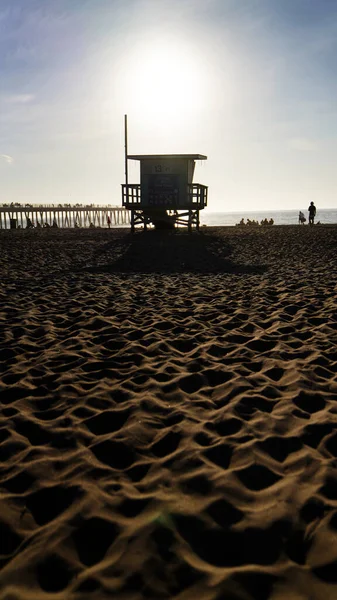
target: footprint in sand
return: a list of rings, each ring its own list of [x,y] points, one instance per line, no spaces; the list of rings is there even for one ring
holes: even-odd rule
[[[36,568],[38,582],[42,590],[51,593],[55,593],[60,592],[66,588],[74,577],[75,573],[70,567],[68,562],[64,561],[62,558],[55,554],[51,554],[39,563]]]
[[[282,547],[281,541],[272,529],[247,528],[243,531],[228,529],[210,529],[206,527],[206,523],[199,518],[179,515],[172,515],[178,532],[189,544],[194,552],[207,563],[219,567],[230,567],[249,564],[272,565],[278,560]]]
[[[274,459],[279,462],[283,462],[287,459],[290,454],[298,451],[302,448],[302,444],[299,438],[291,437],[287,437],[271,436],[260,442],[257,442],[256,447],[259,448],[268,455]]]
[[[236,508],[230,503],[222,498],[215,501],[208,506],[205,512],[210,515],[217,525],[226,528],[239,522],[243,518],[244,514],[243,512]]]
[[[108,549],[118,536],[120,529],[115,523],[99,517],[94,517],[83,521],[76,529],[71,536],[76,548],[80,561],[85,565],[90,567],[101,561],[104,557]]]
[[[327,511],[331,509],[320,499],[314,497],[308,499],[301,508],[300,513],[301,519],[306,523],[310,523],[318,519],[322,519]]]
[[[76,487],[53,486],[51,487],[47,487],[30,494],[25,499],[26,505],[32,514],[35,521],[38,525],[44,525],[53,520],[70,507],[74,502],[82,497],[83,493],[80,488]]]
[[[326,405],[325,400],[319,395],[315,393],[306,392],[301,390],[298,395],[292,400],[295,405],[300,409],[311,414],[315,413],[324,409]]]
[[[204,455],[208,460],[224,469],[227,469],[230,463],[233,452],[232,448],[228,445],[223,443],[212,447],[204,451]]]
[[[17,494],[23,494],[35,483],[36,479],[27,471],[24,470],[12,477],[2,482],[2,484],[10,493]]]
[[[121,429],[125,424],[132,412],[131,409],[126,410],[106,410],[97,415],[93,416],[88,419],[83,422],[93,434],[97,435],[103,435],[117,431]]]
[[[162,437],[159,441],[154,443],[151,448],[152,453],[158,457],[162,458],[171,454],[176,451],[179,445],[182,438],[181,434],[177,432],[169,432]]]
[[[222,437],[232,436],[239,432],[243,427],[242,421],[236,418],[223,419],[224,420],[207,423],[206,426],[210,431],[214,431]]]
[[[330,423],[315,423],[306,426],[303,433],[302,437],[303,443],[309,445],[310,447],[317,448],[323,439],[334,431],[334,426]]]
[[[246,468],[242,469],[236,471],[236,475],[245,486],[247,488],[254,491],[260,491],[265,489],[273,485],[278,482],[282,477],[273,471],[262,465],[254,464]]]
[[[131,519],[135,518],[137,516],[142,512],[149,506],[150,502],[149,498],[144,499],[134,498],[125,498],[118,506],[117,510],[125,517]]]
[[[106,440],[95,445],[90,448],[93,453],[99,461],[117,470],[124,470],[134,464],[136,456],[133,450],[128,446],[122,442],[119,442],[111,440]]]

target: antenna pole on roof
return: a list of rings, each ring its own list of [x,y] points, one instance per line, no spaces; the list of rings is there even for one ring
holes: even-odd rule
[[[128,149],[127,130],[127,115],[124,115],[124,126],[125,146],[125,181],[126,187],[128,184]]]

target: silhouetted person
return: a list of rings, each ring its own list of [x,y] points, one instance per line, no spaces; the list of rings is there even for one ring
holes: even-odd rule
[[[299,224],[304,224],[306,220],[306,219],[302,211],[299,211]]]
[[[108,227],[110,230],[111,224],[111,220],[110,216],[107,216],[107,221]]]
[[[308,207],[309,215],[309,225],[313,225],[314,223],[314,219],[316,215],[316,208],[313,202],[311,202],[309,208]]]
[[[54,228],[58,228],[58,225],[55,218],[53,221],[52,227]]]
[[[26,228],[32,228],[34,227],[32,222],[30,218],[28,216],[27,218],[27,224]]]

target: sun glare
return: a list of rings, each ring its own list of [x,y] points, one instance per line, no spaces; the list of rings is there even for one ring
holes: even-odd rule
[[[163,118],[167,127],[176,126],[187,119],[189,115],[194,114],[201,110],[204,104],[206,84],[204,80],[206,75],[200,55],[195,53],[195,49],[187,44],[179,43],[172,41],[156,41],[140,45],[137,50],[132,52],[124,64],[123,87],[127,110],[138,115],[145,121],[152,119]]]

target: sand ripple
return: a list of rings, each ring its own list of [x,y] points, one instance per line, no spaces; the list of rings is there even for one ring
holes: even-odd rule
[[[0,600],[61,597],[133,599],[148,598],[262,600],[335,598],[337,593],[337,363],[336,270],[337,227],[277,227],[253,232],[219,227],[194,235],[149,232],[132,236],[125,230],[0,231],[2,281],[0,291],[0,462]]]

